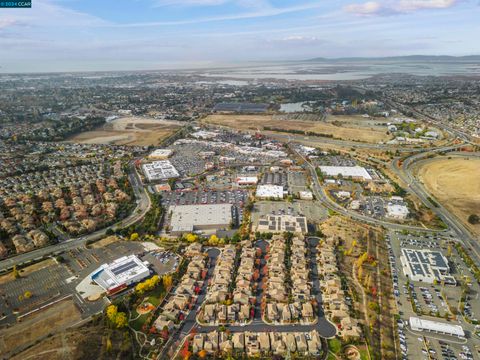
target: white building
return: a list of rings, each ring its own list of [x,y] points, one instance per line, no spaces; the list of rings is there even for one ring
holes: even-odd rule
[[[128,256],[125,256],[118,259],[109,264],[104,264],[102,265],[90,275],[91,280],[97,284],[110,294],[118,292],[133,284],[142,280],[150,275],[150,271],[146,264],[148,264],[143,262],[135,255]]]
[[[387,217],[391,219],[400,220],[405,220],[410,212],[409,213],[408,208],[406,205],[396,204],[387,204]]]
[[[409,322],[411,329],[415,331],[422,331],[433,332],[438,334],[442,334],[454,336],[461,338],[465,338],[465,334],[463,329],[460,325],[456,325],[447,323],[440,322],[423,319],[416,317],[410,317]]]
[[[372,180],[371,176],[365,168],[360,166],[320,166],[321,173],[325,175],[333,177],[337,177],[340,175],[345,178],[349,178],[367,180]]]
[[[148,159],[155,160],[164,160],[168,158],[173,154],[173,150],[169,149],[156,149],[151,153],[149,154]]]
[[[403,220],[407,218],[409,214],[409,211],[407,206],[402,204],[396,204],[388,203],[386,207],[386,212],[387,212],[386,216],[389,218],[399,220]]]
[[[156,161],[149,163],[143,165],[143,170],[146,176],[149,181],[162,180],[179,177],[180,175],[176,169],[169,160],[159,160],[161,161]]]
[[[300,199],[305,200],[313,200],[313,193],[310,191],[300,191],[299,193]]]
[[[275,185],[265,184],[263,185],[259,185],[257,188],[256,193],[256,197],[262,199],[283,199],[284,195],[284,190],[283,186]]]
[[[236,181],[237,185],[244,186],[252,185],[256,185],[258,182],[258,178],[255,176],[244,176],[240,177],[237,177]]]
[[[232,222],[232,204],[206,204],[204,205],[178,205],[169,207],[169,212],[171,212],[170,229],[172,235],[180,235],[184,233],[188,233],[198,231],[214,232],[217,230],[224,230],[228,229]]]
[[[351,194],[350,192],[346,191],[339,191],[335,194],[340,198],[350,198]]]
[[[412,281],[428,283],[431,284],[435,282],[444,282],[447,284],[456,285],[456,280],[450,274],[450,269],[446,257],[439,251],[435,251],[427,249],[412,249],[402,248],[400,259],[405,276]]]

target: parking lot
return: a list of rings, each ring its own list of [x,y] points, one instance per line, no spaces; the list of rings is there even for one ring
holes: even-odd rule
[[[304,191],[308,190],[307,183],[307,179],[305,173],[302,171],[289,171],[288,174],[288,188],[290,192],[294,194],[298,194],[300,191]]]
[[[216,190],[214,191],[199,190],[195,191],[173,192],[165,192],[162,196],[162,205],[167,208],[172,205],[184,205],[217,204],[229,203],[233,205],[232,211],[233,211],[232,217],[238,226],[243,220],[243,206],[248,199],[248,192],[245,190]],[[165,222],[169,222],[168,213]]]
[[[1,312],[8,315],[14,312],[25,313],[37,307],[41,304],[52,300],[67,292],[71,287],[66,280],[70,275],[65,266],[58,264],[53,264],[37,271],[31,273],[26,276],[22,276],[18,279],[0,285],[0,306]],[[31,297],[25,296],[26,292],[31,292]]]
[[[399,257],[401,248],[408,248],[429,249],[442,251],[445,255],[448,251],[448,244],[449,238],[436,234],[413,234],[396,232],[392,231],[386,234],[387,245],[392,274],[394,296],[396,300],[400,318],[397,322],[397,327],[400,349],[403,359],[423,359],[427,360],[438,359],[450,360],[459,359],[479,359],[476,345],[480,344],[480,338],[473,334],[474,326],[468,323],[460,316],[455,320],[450,307],[457,308],[459,299],[460,290],[459,286],[454,286],[416,282],[409,282],[404,275]],[[409,316],[419,316],[426,319],[456,325],[461,325],[467,335],[467,339],[459,339],[452,336],[423,332],[412,331],[408,324]],[[462,262],[453,250],[450,260],[451,273],[458,280],[462,275]],[[470,295],[469,304],[469,309],[477,308],[478,302],[475,295]],[[475,285],[471,291],[476,294]]]
[[[142,259],[148,261],[153,267],[156,273],[161,276],[167,274],[174,272],[177,270],[179,263],[179,256],[171,252],[167,251],[157,251],[155,252],[150,252],[145,255]]]

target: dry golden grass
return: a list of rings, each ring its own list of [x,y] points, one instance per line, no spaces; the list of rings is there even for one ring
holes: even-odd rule
[[[299,130],[310,131],[322,135],[330,135],[336,138],[345,140],[375,143],[389,140],[390,136],[386,134],[386,130],[375,126],[361,126],[360,122],[353,127],[351,117],[348,122],[344,121],[338,126],[330,122],[305,121],[295,120],[276,120],[272,119],[272,115],[223,115],[217,114],[208,116],[202,120],[205,123],[219,125],[241,130],[251,130],[255,131],[264,129],[264,127],[275,128],[280,132],[283,130]]]
[[[93,248],[102,248],[107,246],[120,240],[119,239],[119,238],[115,236],[110,236],[105,238],[91,244],[90,247]]]
[[[476,234],[480,236],[480,225],[471,225],[467,220],[469,215],[474,214],[480,215],[480,159],[453,157],[451,159],[445,158],[440,158],[420,163],[416,169],[416,175],[423,183],[427,191],[433,195],[439,202],[455,215]]]
[[[2,331],[0,338],[0,353],[5,354],[17,348],[34,342],[38,339],[50,333],[56,332],[69,325],[73,324],[81,319],[81,314],[74,304],[72,300],[66,300],[33,314],[29,316],[13,326]]]
[[[166,121],[147,118],[133,117],[126,117],[117,119],[94,131],[89,131],[76,135],[69,139],[70,142],[76,142],[90,144],[108,144],[123,145],[140,146],[159,145],[164,139],[172,134],[182,126],[174,121]]]

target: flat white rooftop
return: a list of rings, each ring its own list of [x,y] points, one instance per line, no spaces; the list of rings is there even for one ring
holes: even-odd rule
[[[408,207],[406,205],[394,204],[388,204],[386,208],[387,212],[387,215],[393,217],[407,217],[409,213]]]
[[[213,227],[218,226],[219,228],[230,225],[232,218],[232,204],[206,204],[204,205],[180,205],[170,206],[169,211],[172,212],[170,224],[172,232],[189,232],[204,227]]]
[[[174,166],[173,166],[169,160],[163,160],[159,161],[155,161],[143,165],[143,169],[145,174],[149,181],[158,180],[162,180],[179,177],[180,176],[178,172]]]
[[[410,317],[409,322],[412,330],[419,331],[430,331],[442,334],[446,334],[455,336],[460,337],[464,337],[465,335],[463,329],[460,325],[456,325],[440,322],[423,319],[416,317]]]
[[[283,186],[265,184],[267,185],[259,185],[257,188],[256,192],[256,196],[260,198],[273,198],[282,199],[284,195],[284,190]]]
[[[372,178],[371,176],[365,168],[360,166],[319,166],[322,173],[328,176],[333,176],[335,177],[341,175],[344,177],[362,178],[366,180],[371,180]]]
[[[169,149],[157,149],[150,153],[148,157],[153,159],[156,158],[166,158],[170,157],[173,153],[173,150]]]
[[[140,279],[148,276],[150,272],[147,266],[135,255],[130,255],[119,258],[108,264],[104,264],[91,274],[91,279],[106,290],[123,284],[127,284],[132,281],[136,281]]]

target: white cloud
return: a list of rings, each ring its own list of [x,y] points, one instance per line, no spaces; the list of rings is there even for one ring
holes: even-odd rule
[[[159,1],[155,1],[155,6],[215,6],[224,4],[230,0],[157,0]]]
[[[371,15],[376,14],[380,11],[382,10],[382,6],[379,2],[370,1],[365,3],[359,4],[353,4],[347,5],[344,9],[348,12],[353,13],[359,15]]]
[[[400,0],[395,8],[396,10],[401,11],[407,12],[419,10],[424,9],[442,9],[451,7],[455,5],[460,1],[456,0]]]
[[[344,7],[344,11],[361,16],[386,15],[400,14],[409,13],[421,10],[436,9],[446,9],[458,4],[461,0],[400,0],[396,1],[390,0],[385,2],[377,1],[370,1],[362,3],[349,4]]]
[[[308,4],[298,5],[281,8],[264,7],[251,11],[235,14],[198,18],[182,20],[151,22],[131,23],[111,25],[114,27],[154,27],[165,26],[180,25],[195,24],[213,22],[234,20],[249,19],[267,17],[271,17],[291,13],[305,11],[307,10],[321,8],[323,5],[319,3],[310,3]]]
[[[62,27],[77,27],[102,26],[109,23],[102,19],[92,15],[69,9],[65,7],[57,5],[48,0],[36,0],[31,9],[9,9],[8,15],[5,13],[0,13],[0,28],[12,28],[21,25],[35,27],[51,27],[55,28]]]

